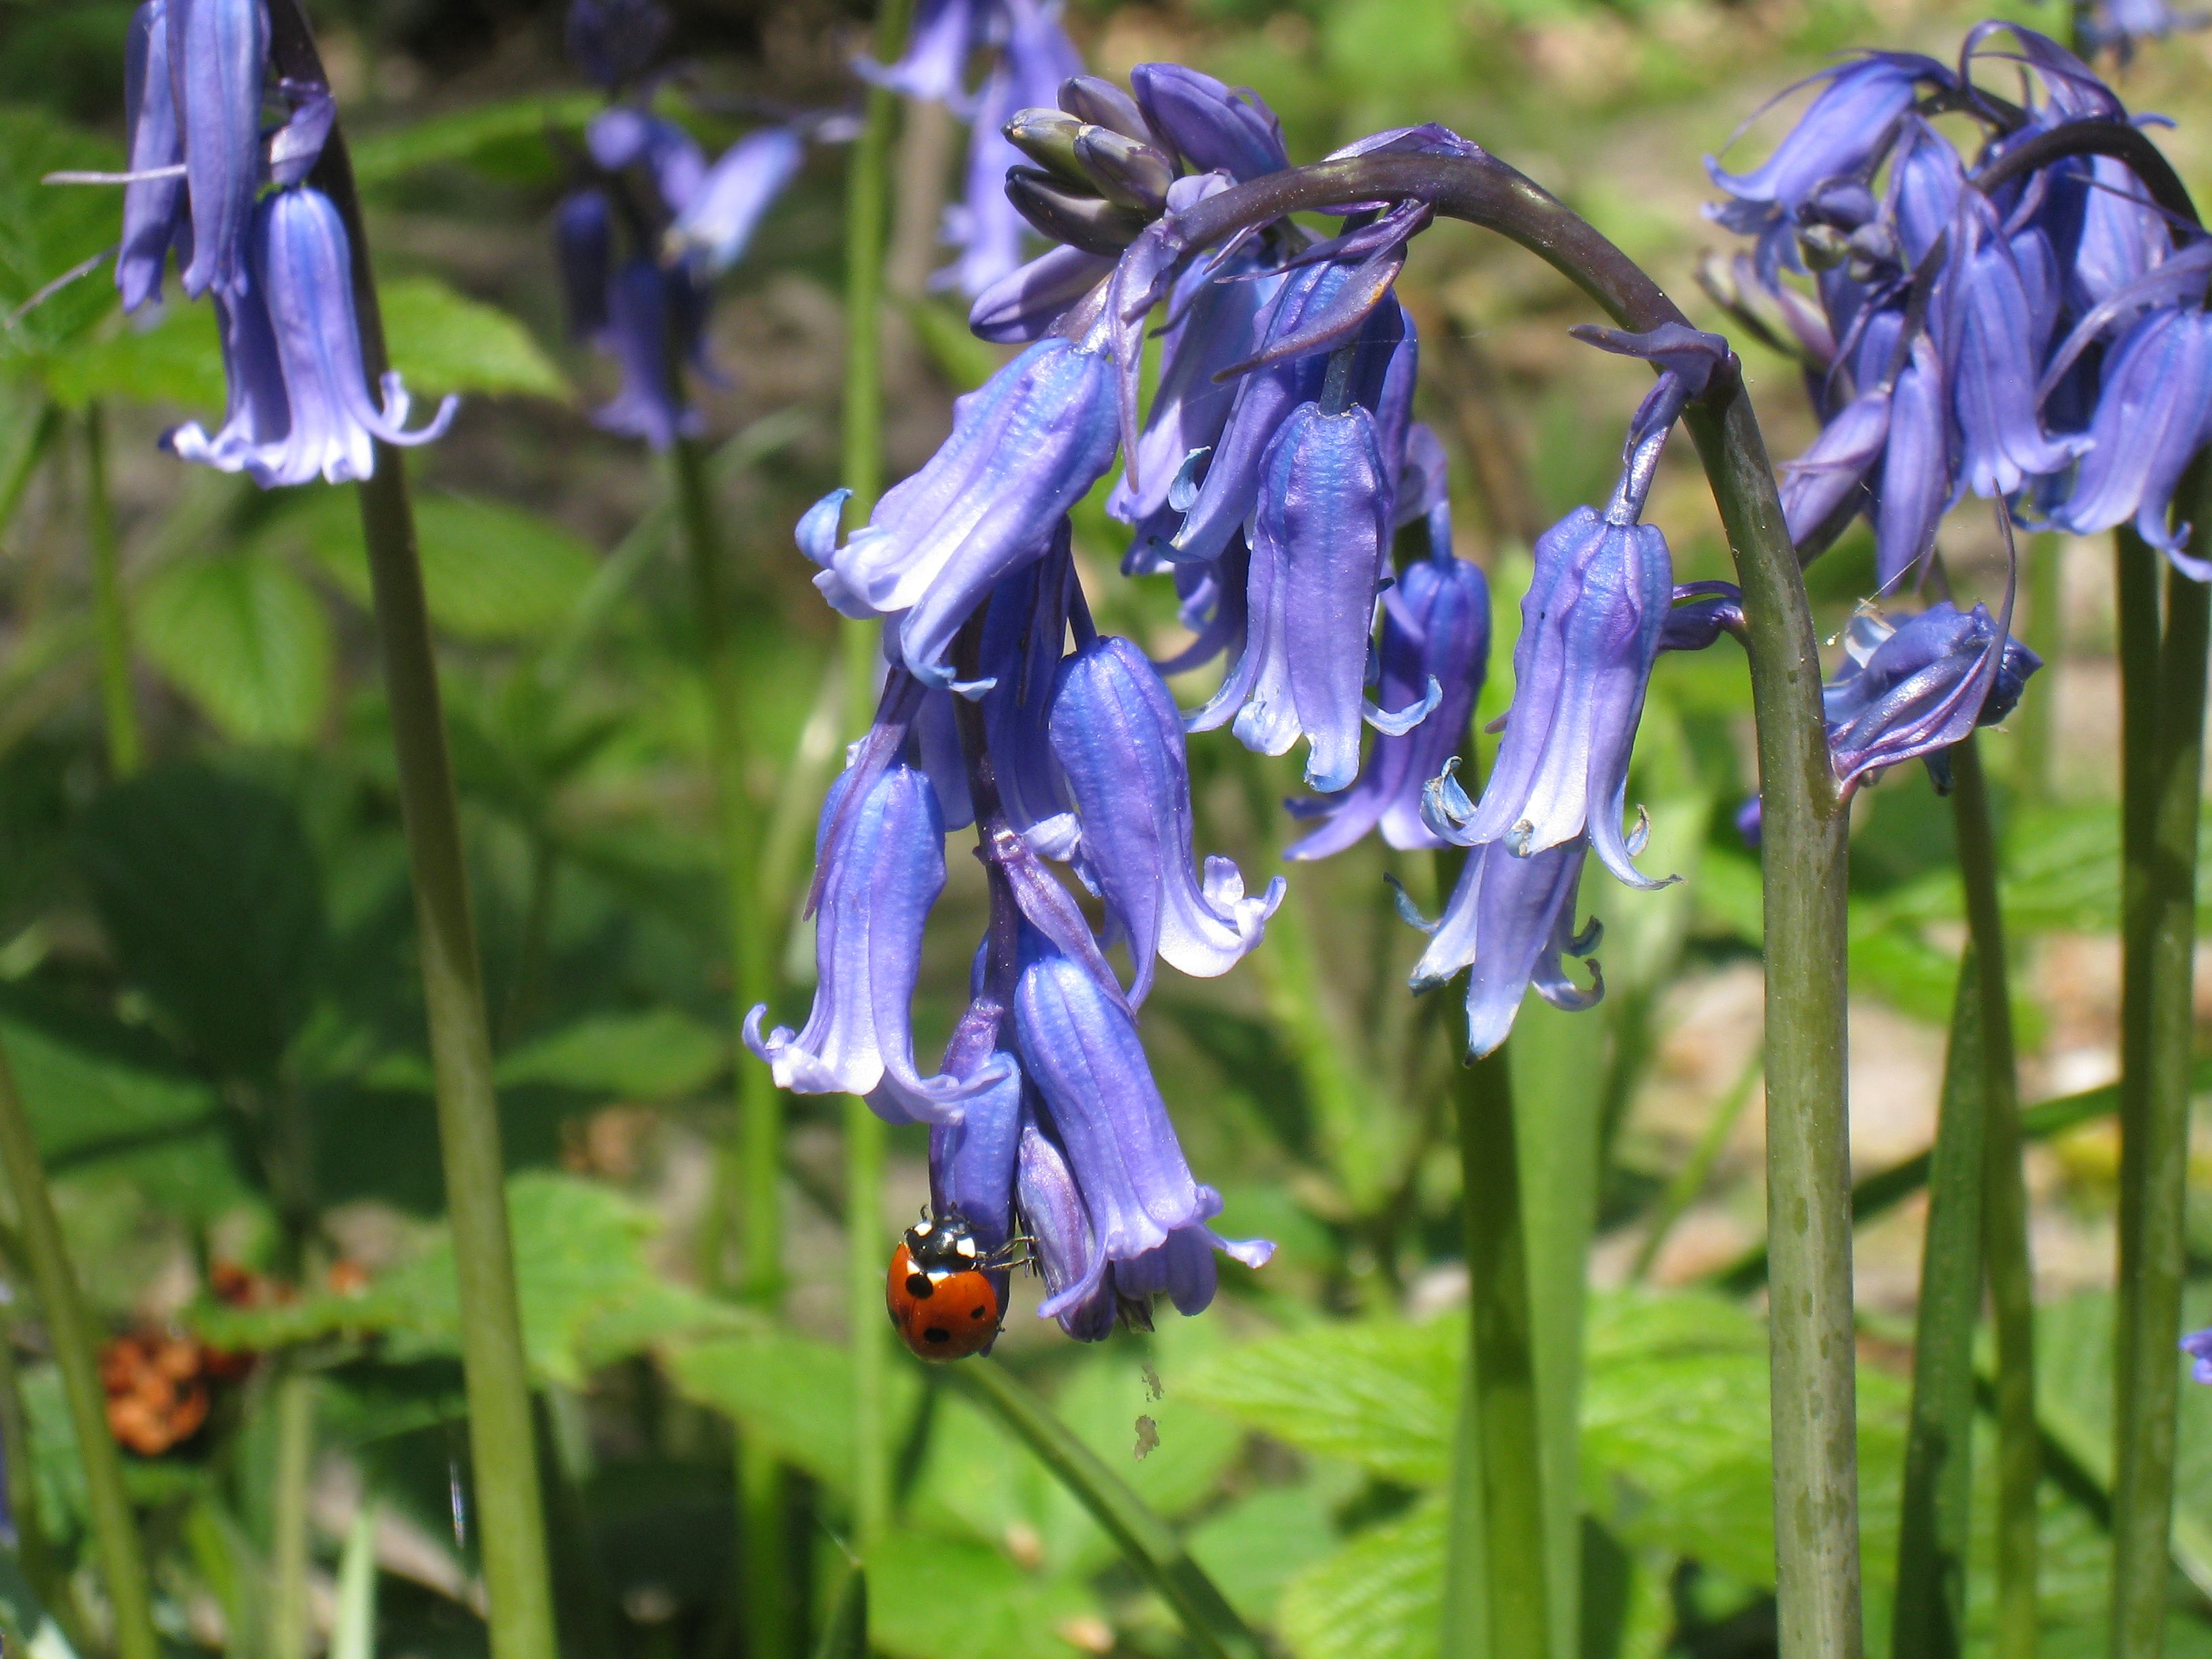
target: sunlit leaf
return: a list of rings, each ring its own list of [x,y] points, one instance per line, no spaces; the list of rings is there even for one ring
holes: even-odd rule
[[[242,743],[302,743],[316,734],[329,704],[333,649],[328,617],[310,586],[283,562],[251,549],[221,549],[178,561],[157,571],[139,592],[136,611],[137,641],[146,655],[226,736]]]
[[[639,1013],[594,1015],[522,1046],[503,1058],[499,1069],[501,1084],[538,1083],[635,1101],[660,1101],[695,1093],[718,1075],[728,1061],[728,1045],[718,1032],[677,1010],[664,1008]]]
[[[1283,1637],[1299,1659],[1370,1659],[1382,1654],[1395,1659],[1431,1659],[1439,1647],[1446,1510],[1443,1498],[1431,1497],[1400,1517],[1370,1528],[1304,1572],[1284,1595],[1278,1620]]]
[[[558,400],[568,398],[568,387],[560,373],[520,323],[496,307],[462,295],[441,281],[424,276],[385,281],[379,289],[391,361],[416,398],[425,399],[451,392],[532,395]]]
[[[548,132],[576,132],[605,106],[597,93],[580,90],[485,104],[415,120],[393,130],[350,137],[349,145],[356,181],[365,189],[388,184],[414,171],[436,165],[476,164],[507,175],[550,176],[556,162],[546,142]]]

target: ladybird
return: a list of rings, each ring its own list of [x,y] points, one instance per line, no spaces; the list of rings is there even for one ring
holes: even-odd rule
[[[957,1208],[937,1216],[926,1208],[920,1221],[905,1231],[890,1260],[886,1283],[886,1304],[890,1318],[907,1346],[921,1360],[953,1361],[987,1351],[998,1335],[1005,1312],[1000,1294],[990,1273],[1007,1268],[1021,1259],[1018,1244],[997,1252],[986,1252],[965,1217]]]

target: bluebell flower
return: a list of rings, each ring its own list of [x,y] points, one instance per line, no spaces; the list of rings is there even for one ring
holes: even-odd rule
[[[959,112],[969,105],[968,73],[975,53],[1002,37],[1006,27],[1004,8],[995,0],[923,0],[916,9],[903,54],[888,66],[864,56],[854,58],[853,67],[862,78],[919,100],[939,102]]]
[[[1111,368],[1094,340],[1074,341],[1055,336],[1036,343],[956,405],[952,434],[924,466],[884,495],[867,525],[836,548],[834,521],[802,547],[823,568],[816,586],[845,615],[898,617],[900,647],[905,663],[921,679],[938,686],[951,683],[945,653],[961,622],[999,580],[1046,552],[1059,522],[1108,470],[1116,443]]]
[[[2041,665],[2039,656],[2008,634],[2013,595],[2009,583],[2002,609],[1996,619],[1979,604],[1966,613],[1945,600],[1895,626],[1872,611],[1862,611],[1845,631],[1845,660],[1823,691],[1824,711],[1834,769],[1846,794],[1887,768],[1918,757],[1925,760],[1939,788],[1948,787],[1946,750],[1981,726],[1997,724],[2016,706],[2027,681]]]
[[[1319,826],[1286,850],[1285,859],[1299,861],[1332,856],[1379,827],[1385,843],[1401,850],[1436,848],[1446,843],[1421,817],[1421,797],[1427,781],[1440,775],[1463,741],[1486,675],[1491,633],[1489,589],[1480,568],[1451,555],[1448,541],[1436,544],[1428,558],[1414,561],[1383,595],[1378,700],[1387,706],[1416,702],[1432,684],[1442,692],[1436,710],[1408,732],[1376,736],[1356,784],[1342,795],[1291,802],[1295,816],[1320,820]]]
[[[2067,500],[2052,514],[2053,521],[2078,533],[2091,533],[2132,520],[2138,534],[2197,580],[2212,580],[2212,563],[2184,551],[2192,526],[2168,523],[2172,496],[2189,463],[2212,438],[2212,316],[2193,305],[2154,309],[2135,323],[2111,349],[2102,368],[2102,387],[2089,431],[2089,447]]]
[[[231,411],[222,431],[210,437],[197,422],[174,429],[164,441],[179,456],[228,471],[243,471],[264,488],[304,483],[319,475],[331,483],[367,478],[374,473],[376,441],[404,446],[433,441],[449,427],[458,400],[448,396],[427,427],[406,429],[410,399],[396,372],[382,376],[380,404],[368,390],[354,299],[349,241],[340,214],[327,197],[305,186],[278,191],[260,203],[251,227],[251,291],[222,295],[226,365],[232,374]],[[283,390],[282,424],[267,362],[272,349]]]
[[[656,0],[571,0],[565,23],[565,40],[571,59],[592,82],[612,94],[636,79],[653,60],[669,32],[671,19]]]
[[[2212,1384],[2212,1328],[2190,1334],[2180,1340],[2179,1348],[2191,1358],[2191,1374],[2192,1380],[2201,1384]]]
[[[1973,493],[1987,497],[2011,495],[2031,477],[2061,471],[2083,448],[2080,440],[2045,434],[2039,413],[2038,347],[2048,340],[2048,327],[2040,327],[2017,251],[1985,210],[1972,227],[1972,244],[1957,272],[1952,301],[1958,314],[1953,392],[1961,443],[1959,462],[1962,481]]]
[[[178,240],[185,222],[185,179],[172,171],[184,163],[183,140],[178,120],[171,70],[167,0],[145,0],[134,13],[126,37],[125,91],[128,166],[133,179],[124,188],[122,239],[116,257],[116,283],[126,313],[159,297],[168,252]]]
[[[1100,1305],[1110,1323],[1117,1290],[1124,1297],[1162,1291],[1187,1316],[1203,1310],[1215,1292],[1213,1249],[1223,1250],[1255,1268],[1272,1256],[1272,1243],[1222,1240],[1207,1225],[1222,1208],[1218,1194],[1193,1177],[1127,1008],[1104,992],[1091,971],[1054,951],[1037,953],[1022,971],[1014,998],[1014,1026],[1023,1067],[1041,1098],[1042,1123],[1036,1144],[1024,1136],[1018,1178],[1048,1279],[1062,1282],[1037,1310],[1041,1316],[1066,1318],[1073,1335],[1101,1336]],[[1084,1225],[1075,1229],[1064,1189],[1071,1182],[1080,1199]]]
[[[1439,922],[1428,923],[1408,908],[1407,918],[1431,936],[1408,981],[1417,994],[1440,987],[1462,970],[1469,972],[1466,1000],[1469,1057],[1486,1055],[1505,1042],[1527,992],[1532,988],[1555,1006],[1574,1012],[1593,1006],[1603,995],[1603,980],[1592,957],[1602,933],[1595,921],[1578,933],[1574,927],[1574,905],[1589,843],[1582,837],[1523,856],[1498,841],[1474,844]],[[1437,782],[1431,794],[1449,796],[1461,811],[1472,810],[1448,770]],[[1457,840],[1461,832],[1444,807],[1431,805],[1431,823],[1446,839]],[[1569,956],[1583,959],[1594,975],[1587,990],[1576,985],[1565,967]]]
[[[990,1079],[985,1086],[960,1101],[957,1113],[948,1113],[932,1123],[930,1137],[931,1210],[939,1216],[956,1210],[968,1219],[986,1254],[998,1251],[1015,1237],[1018,1158],[1025,1127],[1032,1115],[1024,1099],[1026,1085],[1014,1055],[1002,1050],[988,1050],[970,1063],[970,1070]],[[954,1054],[948,1051],[945,1075],[956,1076]],[[1005,1275],[1000,1275],[1000,1306],[1006,1305]]]
[[[1027,343],[1041,337],[1075,304],[1111,275],[1115,261],[1073,247],[1056,246],[988,286],[973,301],[969,318],[970,330],[977,337],[995,343]]]
[[[620,174],[635,167],[649,178],[666,214],[679,215],[694,201],[707,177],[707,161],[699,144],[681,126],[664,118],[630,106],[615,106],[601,112],[586,127],[586,148],[593,163],[606,174]]]
[[[1144,653],[1125,639],[1100,635],[1061,664],[1050,718],[1050,741],[1062,769],[1080,830],[1077,867],[1099,894],[1129,948],[1135,971],[1129,1000],[1139,1003],[1152,987],[1156,957],[1186,974],[1206,978],[1225,973],[1261,940],[1266,921],[1281,903],[1285,883],[1279,876],[1256,897],[1248,897],[1235,862],[1221,856],[1206,857],[1202,883],[1192,870],[1192,814],[1182,718],[1171,696]]]
[[[2110,52],[2124,64],[2131,61],[2135,50],[2144,42],[2165,40],[2175,33],[2203,28],[2209,20],[2205,12],[2177,9],[2163,0],[2094,0],[2081,29],[2082,45],[2089,52]]]
[[[180,281],[186,294],[196,298],[214,289],[234,290],[246,279],[246,245],[264,162],[260,119],[268,58],[269,26],[263,0],[167,0],[168,59],[185,161],[191,226],[191,252]]]
[[[696,436],[705,429],[678,381],[678,363],[696,358],[704,318],[704,301],[682,268],[667,269],[641,257],[625,263],[607,289],[607,322],[603,338],[622,372],[617,395],[592,413],[593,422],[605,431],[645,440],[653,449],[665,451],[681,437]]]
[[[565,195],[556,212],[556,270],[561,281],[565,316],[571,337],[580,342],[597,343],[603,338],[611,324],[609,294],[614,273],[612,207],[605,191],[590,186]]]
[[[763,1036],[766,1005],[750,1011],[743,1033],[749,1048],[773,1068],[778,1086],[804,1093],[847,1093],[867,1097],[878,1112],[895,1121],[929,1121],[954,1111],[962,1097],[977,1091],[977,1079],[921,1079],[914,1062],[911,1008],[926,920],[945,884],[944,824],[935,794],[924,773],[896,760],[871,774],[863,767],[848,768],[825,799],[817,840],[815,909],[818,980],[810,1018],[799,1032],[781,1026]]]
[[[1621,881],[1641,889],[1664,884],[1644,877],[1632,863],[1642,834],[1623,834],[1629,757],[1673,597],[1671,561],[1664,538],[1656,527],[1639,524],[1626,489],[1605,516],[1579,507],[1536,541],[1533,580],[1522,608],[1522,627],[1515,648],[1516,689],[1495,766],[1460,844],[1504,842],[1520,857],[1588,838],[1601,863]]]
[[[763,216],[796,175],[804,160],[804,143],[799,132],[787,125],[760,128],[738,140],[708,168],[690,198],[678,212],[667,236],[669,252],[709,275],[725,272],[743,258]]]
[[[1132,93],[1152,130],[1193,173],[1219,171],[1241,182],[1287,168],[1290,164],[1279,118],[1262,100],[1247,89],[1232,88],[1212,76],[1173,63],[1139,64],[1130,74]]]

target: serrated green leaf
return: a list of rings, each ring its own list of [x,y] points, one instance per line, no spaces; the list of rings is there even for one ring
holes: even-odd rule
[[[218,1070],[254,1077],[271,1072],[306,1018],[322,965],[326,939],[319,873],[297,810],[289,799],[262,785],[204,766],[178,763],[143,774],[106,790],[86,815],[78,850],[110,941],[126,975],[176,1022],[196,1051]]]
[[[565,401],[569,389],[558,369],[520,322],[495,306],[462,295],[438,279],[420,276],[396,279],[380,285],[380,303],[392,361],[415,398],[428,398],[456,392],[530,395]]]
[[[136,618],[138,641],[148,659],[227,736],[240,743],[298,744],[313,737],[323,721],[331,692],[332,645],[329,622],[320,602],[301,578],[281,562],[251,548],[222,550],[179,561],[156,572],[138,595]]]
[[[1301,1659],[1371,1659],[1382,1654],[1395,1659],[1430,1659],[1439,1650],[1446,1508],[1442,1498],[1430,1497],[1402,1516],[1368,1529],[1301,1575],[1282,1597],[1279,1625],[1285,1642]]]
[[[0,106],[0,312],[12,313],[43,289],[114,242],[119,222],[120,192],[111,186],[47,185],[41,180],[50,171],[107,170],[119,166],[120,157],[113,144],[35,110]],[[116,289],[105,270],[96,270],[57,291],[0,334],[0,363],[36,374],[45,362],[71,349],[116,306]]]
[[[1302,1450],[1352,1462],[1383,1477],[1422,1486],[1440,1484],[1448,1474],[1462,1326],[1455,1318],[1417,1325],[1373,1323],[1334,1326],[1328,1330],[1328,1364],[1316,1364],[1312,1336],[1297,1333],[1231,1348],[1201,1365],[1182,1382],[1179,1393]]]
[[[519,161],[535,161],[537,172],[550,177],[556,163],[545,142],[549,132],[579,131],[604,108],[604,100],[595,92],[578,91],[526,96],[417,119],[393,131],[349,137],[356,181],[365,189],[386,185],[412,172],[436,165],[507,163],[495,169],[511,177]]]
[[[580,1388],[592,1370],[676,1335],[713,1332],[744,1322],[738,1311],[666,1280],[647,1255],[660,1224],[649,1212],[608,1188],[563,1175],[533,1171],[510,1179],[507,1192],[526,1352],[534,1372],[552,1382]],[[459,1355],[461,1322],[450,1240],[441,1228],[422,1254],[385,1274],[363,1294],[317,1293],[292,1304],[254,1310],[204,1306],[194,1313],[195,1328],[215,1346],[264,1351],[339,1334],[382,1334],[395,1360]]]
[[[1192,1556],[1241,1615],[1249,1621],[1273,1623],[1285,1590],[1331,1549],[1334,1540],[1329,1504],[1312,1482],[1266,1488],[1237,1499],[1193,1529],[1186,1540]]]
[[[523,1045],[503,1058],[498,1068],[501,1086],[535,1083],[638,1102],[665,1101],[696,1093],[720,1073],[728,1061],[728,1045],[720,1033],[678,1010],[664,1008],[632,1014],[597,1014]]]

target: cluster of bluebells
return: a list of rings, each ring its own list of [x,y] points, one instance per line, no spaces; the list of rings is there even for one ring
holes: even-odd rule
[[[663,449],[702,428],[681,382],[685,367],[710,376],[703,340],[712,283],[744,258],[766,213],[799,171],[809,132],[819,137],[828,124],[812,118],[759,126],[710,161],[690,131],[653,108],[659,79],[649,72],[669,28],[666,15],[653,0],[573,0],[567,24],[570,56],[611,102],[588,125],[576,165],[585,178],[556,208],[556,238],[571,336],[612,358],[621,376],[617,394],[592,416],[599,426]]]
[[[326,86],[275,74],[270,63],[270,18],[264,0],[142,0],[128,27],[125,64],[128,160],[115,278],[126,312],[160,303],[172,256],[186,297],[210,300],[217,313],[228,390],[226,417],[212,434],[195,421],[167,433],[163,442],[182,459],[250,476],[263,487],[370,477],[376,443],[416,444],[441,436],[454,414],[450,398],[425,427],[409,429],[410,398],[396,374],[369,387],[355,304],[353,247],[338,207],[307,181],[333,125],[334,106]]]
[[[1393,847],[1471,849],[1413,984],[1425,989],[1468,968],[1471,1047],[1494,1048],[1530,986],[1562,1006],[1595,1001],[1561,966],[1595,945],[1572,917],[1585,854],[1638,888],[1642,829],[1624,826],[1629,753],[1657,653],[1709,644],[1737,612],[1734,592],[1677,592],[1664,539],[1640,520],[1660,449],[1680,411],[1730,360],[1723,340],[1677,325],[1640,337],[1590,330],[1594,343],[1650,362],[1659,378],[1631,425],[1620,483],[1602,512],[1579,508],[1541,539],[1516,659],[1519,690],[1491,786],[1474,802],[1452,775],[1487,663],[1490,601],[1482,574],[1453,552],[1443,453],[1411,412],[1419,342],[1394,283],[1430,209],[1422,202],[1346,204],[1337,234],[1321,239],[1282,218],[1200,244],[1188,216],[1216,194],[1289,167],[1279,123],[1258,98],[1175,64],[1141,64],[1123,90],[1081,76],[1006,119],[1006,200],[1053,247],[983,291],[970,313],[977,335],[1024,349],[955,409],[952,434],[847,535],[842,490],[823,500],[798,530],[823,595],[844,615],[882,621],[888,667],[877,719],[823,805],[813,899],[820,980],[805,1026],[770,1030],[757,1010],[746,1039],[788,1089],[861,1093],[887,1118],[930,1124],[933,1209],[963,1212],[987,1254],[1025,1235],[1046,1279],[1042,1313],[1094,1340],[1163,1293],[1187,1313],[1211,1300],[1218,1248],[1256,1265],[1269,1249],[1215,1237],[1218,1195],[1192,1176],[1146,1060],[1136,1020],[1161,962],[1191,975],[1224,974],[1259,943],[1283,883],[1253,896],[1230,860],[1194,858],[1185,733],[1224,727],[1260,753],[1306,748],[1299,860],[1328,855],[1377,830]],[[915,1060],[910,1012],[926,919],[945,880],[945,835],[972,821],[992,899],[965,1011],[934,1075]],[[1194,640],[1169,662],[1095,629],[1075,574],[1067,515],[1121,455],[1108,511],[1129,529],[1125,572],[1171,574]],[[1479,159],[1476,147],[1438,127],[1379,133],[1340,155],[1390,149]],[[1186,714],[1165,680],[1220,659],[1219,690]],[[1146,328],[1163,317],[1158,388],[1148,410],[1138,395]],[[1103,913],[1096,930],[1053,864],[1065,864]],[[1105,952],[1126,945],[1127,979]]]
[[[1784,500],[1794,539],[1809,554],[1862,513],[1874,524],[1879,582],[1887,590],[1930,556],[1942,515],[1966,493],[2004,501],[2021,522],[2088,533],[2129,523],[2192,577],[2212,570],[2186,551],[2188,525],[2172,522],[2172,501],[2183,470],[2212,435],[2212,319],[2203,309],[2212,244],[2156,204],[2150,186],[2113,155],[2071,153],[2025,168],[2008,158],[2075,123],[2124,129],[2129,113],[2084,64],[2051,40],[2020,27],[1986,22],[1968,33],[1957,68],[1915,54],[1869,52],[1823,72],[1820,91],[1764,164],[1746,173],[1708,166],[1728,200],[1712,216],[1758,241],[1718,283],[1743,317],[1763,302],[1783,319],[1768,331],[1799,356],[1824,430],[1808,453],[1785,468]],[[1977,60],[1993,55],[2023,70],[2027,95],[2016,105],[1975,84]],[[1963,155],[1932,122],[1947,112],[1961,116],[1981,135],[1978,149]],[[2016,50],[1993,54],[1990,41],[2008,33]],[[1787,278],[1809,276],[1810,295]]]
[[[904,54],[890,65],[859,58],[854,66],[866,78],[913,99],[942,105],[971,126],[962,196],[947,207],[941,240],[957,253],[937,282],[973,299],[1022,264],[1032,233],[1002,188],[1008,172],[1026,159],[1005,136],[1004,126],[1023,110],[1052,105],[1063,82],[1081,74],[1081,59],[1059,22],[1060,0],[921,0]]]

